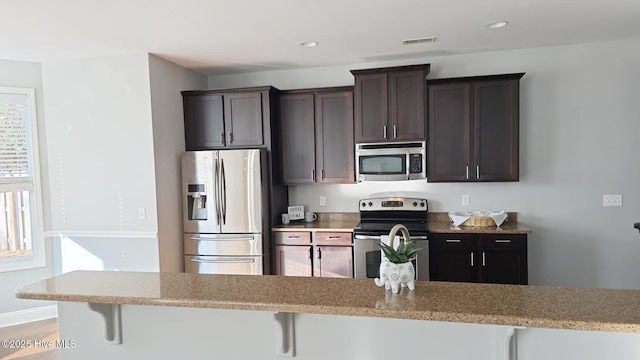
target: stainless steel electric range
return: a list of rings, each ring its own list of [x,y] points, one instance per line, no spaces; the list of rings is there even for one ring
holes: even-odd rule
[[[356,278],[374,278],[379,277],[379,266],[381,262],[381,251],[379,245],[383,236],[388,235],[392,227],[397,224],[403,224],[409,231],[410,237],[409,241],[415,241],[417,246],[422,249],[418,253],[414,263],[416,270],[417,280],[429,280],[429,262],[428,241],[427,220],[428,204],[427,199],[402,197],[390,197],[386,198],[378,198],[364,199],[359,202],[360,222],[354,229],[354,265]]]

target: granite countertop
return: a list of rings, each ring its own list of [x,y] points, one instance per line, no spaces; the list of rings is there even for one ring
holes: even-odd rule
[[[492,226],[460,226],[456,227],[449,221],[428,221],[427,226],[429,232],[434,233],[488,233],[511,234],[527,234],[531,233],[531,230],[515,221],[505,222],[500,227]]]
[[[428,213],[427,224],[428,231],[432,233],[450,233],[454,232],[467,233],[489,233],[512,234],[530,234],[531,230],[518,222],[517,217],[517,213],[509,213],[509,218],[499,227],[494,226],[484,227],[464,226],[454,227],[445,212]],[[285,231],[319,231],[342,232],[352,232],[354,228],[359,222],[359,213],[318,213],[318,220],[307,224],[304,220],[296,220],[287,225],[278,225],[273,227],[272,231],[280,232]]]
[[[508,212],[508,218],[500,227],[494,226],[466,226],[462,225],[457,227],[454,226],[449,218],[448,213],[442,212],[434,212],[428,214],[427,229],[432,233],[482,233],[515,234],[527,234],[531,233],[531,230],[518,222],[517,213],[513,212]]]
[[[213,275],[178,273],[122,272],[100,271],[74,271],[30,285],[16,291],[17,298],[60,301],[228,309],[376,317],[501,325],[545,328],[640,333],[640,290],[623,290],[441,282],[417,282],[415,292],[404,288],[399,295],[375,286],[373,279],[349,279],[301,277],[236,275]]]
[[[317,213],[318,217],[315,221],[308,223],[303,220],[294,220],[286,225],[277,225],[272,228],[272,231],[316,231],[339,232],[352,232],[359,222],[359,213]]]

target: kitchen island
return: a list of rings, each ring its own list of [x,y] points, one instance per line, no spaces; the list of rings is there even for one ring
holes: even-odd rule
[[[17,289],[17,298],[58,301],[61,339],[74,340],[76,347],[62,350],[64,358],[170,358],[267,359],[294,356],[301,359],[384,359],[398,354],[448,359],[510,359],[559,359],[640,358],[640,291],[436,282],[417,282],[415,292],[404,289],[397,295],[376,286],[371,279],[347,279],[236,275],[203,275],[175,273],[99,272],[75,271]],[[409,344],[408,348],[399,350],[400,344]],[[511,336],[516,333],[518,346]]]

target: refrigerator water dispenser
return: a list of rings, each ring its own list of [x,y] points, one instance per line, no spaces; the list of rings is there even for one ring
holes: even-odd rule
[[[189,184],[188,187],[187,202],[188,200],[188,220],[207,220],[207,209],[206,204],[207,196],[204,192],[204,184]]]

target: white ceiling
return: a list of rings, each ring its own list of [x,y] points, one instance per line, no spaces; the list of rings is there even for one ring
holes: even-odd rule
[[[640,0],[226,0],[0,0],[1,27],[0,36],[0,58],[44,62],[48,61],[142,52],[148,52],[209,75],[336,65],[343,65],[468,53],[614,40],[640,36]],[[402,46],[403,39],[437,36],[436,43]],[[500,29],[489,29],[484,25],[495,20],[507,20],[509,25]],[[298,43],[308,40],[318,41],[319,47],[302,48]]]

